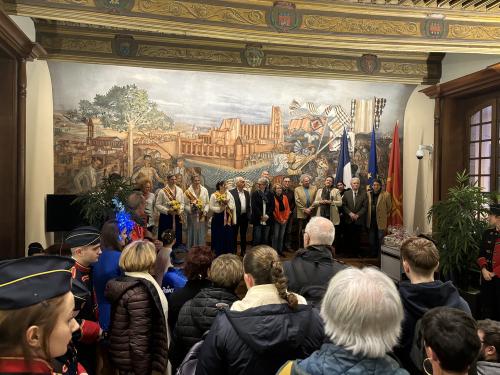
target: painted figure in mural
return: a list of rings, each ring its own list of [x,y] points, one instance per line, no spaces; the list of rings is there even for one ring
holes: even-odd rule
[[[245,188],[246,183],[244,177],[239,176],[234,179],[236,187],[230,191],[235,201],[236,213],[236,222],[234,226],[234,230],[235,250],[237,247],[238,232],[240,236],[240,255],[244,256],[246,249],[246,240],[249,221],[251,213],[250,194]]]
[[[375,179],[373,182],[371,191],[367,193],[368,198],[367,227],[369,231],[370,252],[372,257],[379,257],[382,242],[388,226],[388,220],[391,213],[392,203],[390,194],[382,189],[382,183],[380,179]]]
[[[201,185],[201,180],[199,175],[193,175],[191,179],[191,184],[184,194],[185,210],[187,218],[187,246],[189,250],[193,246],[206,246],[206,225],[209,208],[209,196],[208,191],[205,187]]]
[[[313,203],[315,199],[317,190],[316,186],[310,184],[311,178],[308,174],[303,174],[300,178],[300,186],[295,189],[294,193],[296,206],[297,210],[298,230],[298,237],[297,242],[300,248],[304,248],[303,241],[303,231],[307,223],[310,219],[313,214],[314,210]]]
[[[267,244],[269,236],[272,219],[272,215],[274,208],[274,198],[267,188],[269,184],[269,179],[262,177],[257,180],[257,189],[252,193],[251,198],[252,223],[253,225],[253,246],[264,244]]]
[[[101,167],[103,163],[101,158],[97,157],[92,157],[90,165],[83,168],[75,175],[74,179],[74,183],[77,193],[82,193],[94,189],[98,184],[100,179],[98,175],[99,173],[98,171]]]
[[[283,194],[287,196],[288,201],[290,208],[290,214],[287,223],[285,231],[284,244],[284,250],[292,251],[292,237],[291,235],[294,218],[295,212],[295,202],[294,191],[291,185],[291,180],[288,176],[283,178],[282,182]]]
[[[181,175],[181,179],[177,181],[177,184],[179,184],[179,186],[186,186],[188,183],[187,169],[185,166],[185,159],[181,157],[176,160],[176,165],[173,170],[173,174],[177,176]]]
[[[343,208],[346,224],[346,242],[355,256],[361,256],[360,249],[360,241],[361,233],[366,222],[367,205],[368,201],[365,189],[360,189],[360,179],[354,176],[351,180],[351,189],[346,191],[343,196]]]
[[[155,195],[152,192],[152,188],[153,186],[152,181],[146,178],[142,178],[138,181],[138,185],[143,195],[145,203],[145,207],[144,211],[147,216],[147,229],[152,233],[156,221],[153,215],[153,208]]]
[[[324,181],[324,187],[318,190],[313,206],[316,208],[316,216],[320,216],[329,219],[334,225],[338,225],[340,222],[339,208],[342,206],[342,197],[339,190],[334,187],[334,177],[328,176]]]
[[[184,195],[182,190],[176,184],[176,177],[173,175],[167,175],[167,183],[165,187],[158,191],[156,199],[155,208],[159,213],[158,236],[160,240],[162,234],[165,229],[174,229],[176,234],[176,245],[182,244],[182,221],[181,219],[184,212]]]
[[[163,182],[163,179],[159,176],[157,171],[152,165],[152,159],[151,155],[147,154],[145,155],[144,156],[143,161],[144,165],[136,172],[132,175],[132,180],[137,182],[140,179],[144,178],[151,181]]]
[[[226,181],[219,181],[216,185],[216,191],[210,196],[210,210],[214,213],[212,218],[211,227],[211,247],[217,256],[226,253],[235,253],[236,251],[234,239],[234,231],[233,226],[236,222],[236,208],[233,195],[227,191]]]
[[[288,197],[283,193],[283,188],[281,184],[276,184],[274,187],[274,197],[273,224],[272,243],[272,247],[277,251],[279,255],[283,256],[284,244],[284,238],[286,227],[288,220],[291,213]]]

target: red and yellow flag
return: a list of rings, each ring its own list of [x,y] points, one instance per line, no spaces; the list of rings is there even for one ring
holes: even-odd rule
[[[395,126],[393,135],[391,152],[390,157],[386,190],[391,195],[392,203],[392,209],[389,221],[389,225],[403,225],[402,189],[401,166],[400,152],[399,133],[398,131],[399,127],[399,120]]]

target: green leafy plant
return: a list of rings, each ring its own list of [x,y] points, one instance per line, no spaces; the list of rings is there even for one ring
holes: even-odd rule
[[[471,184],[469,175],[465,171],[457,173],[455,186],[449,189],[447,198],[433,205],[427,215],[429,221],[433,220],[433,237],[436,241],[440,254],[440,268],[443,274],[455,281],[459,286],[465,289],[469,287],[469,270],[474,267],[479,251],[482,233],[487,227],[486,217],[490,199],[476,183]]]
[[[81,213],[85,220],[88,224],[100,229],[106,220],[108,220],[114,216],[114,205],[112,201],[116,196],[122,203],[126,202],[129,195],[133,192],[134,186],[131,179],[115,175],[112,175],[103,179],[99,185],[94,189],[77,197],[72,203],[80,205],[82,208]]]

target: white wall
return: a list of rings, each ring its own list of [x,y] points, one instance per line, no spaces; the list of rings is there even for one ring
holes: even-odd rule
[[[44,247],[53,243],[53,236],[45,232],[45,196],[54,192],[53,130],[53,108],[52,85],[47,62],[39,60],[27,63],[26,133],[26,218],[25,249],[30,242],[40,242]],[[10,16],[33,42],[35,39],[35,28],[32,20],[28,17]]]
[[[419,144],[434,144],[434,100],[430,99],[419,91],[427,86],[418,86],[409,98],[405,111],[404,122],[403,179],[403,206],[404,224],[411,233],[418,227],[421,232],[430,232],[431,228],[426,218],[426,214],[433,202],[433,169],[432,162],[426,154],[423,160],[418,162],[415,156],[416,151]],[[500,55],[492,55],[447,54],[442,63],[442,76],[441,83],[449,81],[483,69],[490,65],[500,62]]]

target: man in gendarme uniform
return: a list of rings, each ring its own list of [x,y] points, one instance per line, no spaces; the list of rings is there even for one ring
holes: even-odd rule
[[[479,257],[477,262],[481,270],[481,298],[483,309],[486,309],[486,317],[500,322],[500,204],[491,205],[488,219],[489,223],[492,227],[484,232],[481,245]]]

